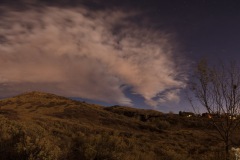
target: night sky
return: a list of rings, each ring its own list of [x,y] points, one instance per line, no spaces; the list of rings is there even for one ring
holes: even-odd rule
[[[238,60],[240,47],[240,5],[240,1],[190,0],[170,0],[166,1],[160,0],[90,0],[86,1],[76,0],[58,0],[53,1],[41,0],[20,0],[16,1],[0,0],[0,13],[0,97],[12,96],[23,92],[35,90],[48,92],[70,97],[78,97],[89,102],[93,102],[108,105],[125,105],[140,108],[156,109],[165,112],[172,111],[177,112],[181,110],[190,111],[191,109],[184,98],[184,92],[187,85],[192,67],[199,59],[206,58],[210,63],[219,60]]]

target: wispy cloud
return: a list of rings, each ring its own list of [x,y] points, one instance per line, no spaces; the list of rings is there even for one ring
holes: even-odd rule
[[[4,14],[1,18],[0,25],[0,75],[1,89],[6,95],[31,89],[35,89],[53,92],[68,96],[77,96],[85,98],[98,100],[126,105],[132,105],[131,99],[124,95],[124,89],[123,85],[131,87],[133,92],[142,96],[148,105],[156,106],[160,103],[167,101],[178,101],[179,88],[184,88],[186,77],[178,78],[182,68],[176,60],[176,53],[173,54],[174,50],[170,35],[156,31],[141,28],[128,21],[129,16],[134,16],[135,13],[127,14],[120,11],[97,11],[93,12],[81,7],[69,8],[46,7],[39,9],[30,9],[23,11],[13,11],[5,9]],[[172,88],[178,89],[165,94],[164,100],[157,95]]]

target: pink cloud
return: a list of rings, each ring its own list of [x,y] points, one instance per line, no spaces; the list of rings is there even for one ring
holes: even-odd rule
[[[126,105],[131,105],[132,101],[124,95],[122,85],[126,85],[131,86],[133,92],[142,96],[148,105],[156,106],[163,102],[161,99],[152,99],[160,93],[170,88],[184,88],[186,77],[180,80],[176,78],[181,72],[181,68],[176,66],[180,63],[174,57],[174,44],[170,40],[170,35],[163,33],[140,28],[125,20],[126,17],[134,15],[134,13],[129,14],[119,11],[107,11],[91,12],[82,8],[68,9],[52,7],[45,7],[39,11],[33,10],[29,10],[20,12],[14,11],[6,11],[5,16],[1,19],[0,25],[5,27],[0,27],[0,35],[4,36],[6,41],[0,45],[0,81],[5,90],[5,94],[12,94],[14,85],[14,92],[27,90],[30,83],[33,87],[31,88],[50,91],[68,96],[77,96],[81,97]],[[179,92],[172,92],[167,95],[166,101],[177,101]],[[114,27],[121,24],[122,26],[118,33],[113,34]]]

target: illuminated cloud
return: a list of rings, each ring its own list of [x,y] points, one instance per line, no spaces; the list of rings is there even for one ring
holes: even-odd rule
[[[39,9],[31,9],[23,11],[13,11],[5,9],[4,14],[1,18],[0,25],[0,72],[1,94],[6,95],[34,89],[52,92],[67,96],[79,96],[79,97],[126,105],[132,105],[132,101],[124,93],[124,86],[128,86],[132,88],[133,93],[141,95],[145,100],[148,105],[155,106],[168,101],[178,101],[179,89],[185,87],[186,76],[178,77],[182,68],[181,67],[173,54],[173,43],[170,41],[171,37],[166,34],[141,28],[128,21],[129,16],[134,16],[134,13],[129,14],[119,11],[97,11],[93,12],[81,7],[71,8],[46,7]],[[165,97],[158,97],[162,92],[166,92]],[[176,88],[176,90],[167,92],[170,88]]]

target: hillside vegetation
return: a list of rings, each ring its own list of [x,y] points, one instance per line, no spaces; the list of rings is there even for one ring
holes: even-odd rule
[[[138,109],[120,106],[106,107],[72,100],[51,94],[38,92],[30,92],[11,98],[0,100],[0,160],[14,160],[18,159],[27,160],[123,160],[222,160],[224,154],[221,142],[217,140],[214,131],[209,124],[207,118],[195,117],[188,118],[173,114],[164,114],[158,111]],[[240,142],[236,135],[234,138],[234,145],[239,146]]]

